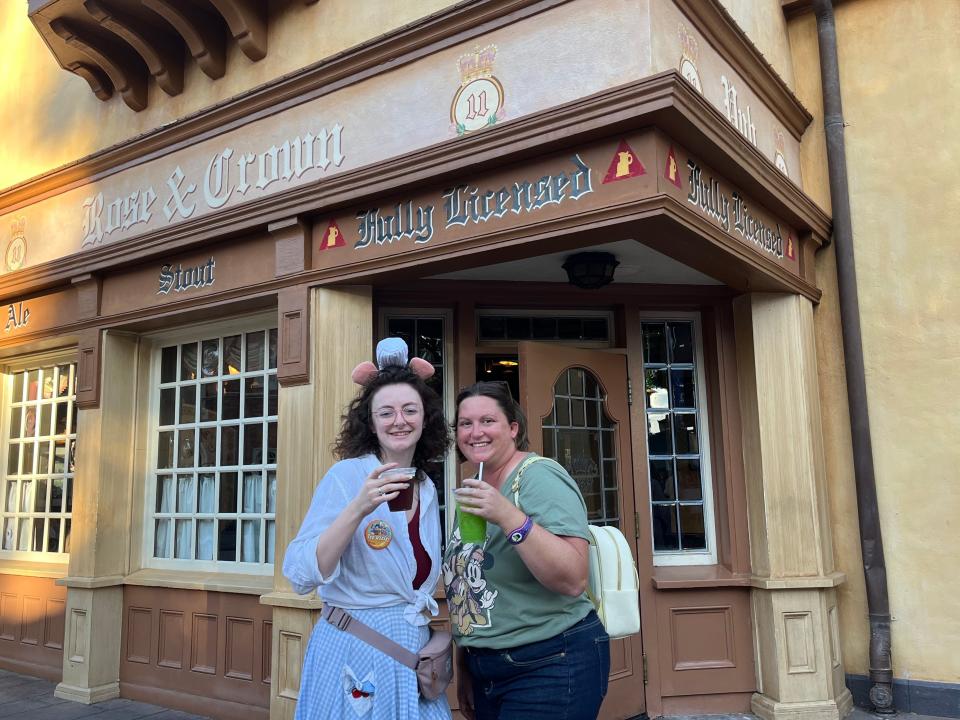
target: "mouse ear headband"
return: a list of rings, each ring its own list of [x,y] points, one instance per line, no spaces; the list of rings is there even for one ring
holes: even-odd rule
[[[416,357],[408,361],[408,347],[403,339],[396,337],[382,339],[377,345],[376,352],[377,365],[369,361],[365,361],[357,365],[351,373],[351,378],[355,383],[364,386],[371,382],[381,370],[389,366],[409,367],[411,371],[424,380],[434,375],[435,369],[431,364],[422,358]]]

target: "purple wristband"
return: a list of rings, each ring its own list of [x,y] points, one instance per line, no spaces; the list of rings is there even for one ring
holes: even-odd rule
[[[528,515],[522,525],[508,534],[507,539],[510,544],[517,545],[523,542],[533,527],[533,519]]]

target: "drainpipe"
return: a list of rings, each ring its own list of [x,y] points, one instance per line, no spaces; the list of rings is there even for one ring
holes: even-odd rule
[[[865,578],[870,629],[869,672],[871,684],[869,699],[878,713],[893,713],[892,671],[890,617],[885,563],[880,523],[868,412],[847,172],[834,12],[832,0],[813,0],[818,36],[830,192],[833,212],[833,237],[837,263],[839,296],[854,465],[862,558]]]

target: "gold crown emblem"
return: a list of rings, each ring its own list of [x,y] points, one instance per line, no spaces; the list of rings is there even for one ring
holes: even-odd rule
[[[458,57],[457,63],[461,79],[461,85],[466,85],[476,79],[491,77],[497,50],[496,46],[491,44],[481,49],[478,45],[473,52]]]
[[[682,51],[682,55],[691,61],[695,63],[698,58],[699,46],[697,39],[689,33],[683,23],[679,23],[677,33],[680,40]]]
[[[783,133],[781,130],[777,130],[775,134],[775,149],[779,154],[784,155],[785,153],[785,138]]]
[[[11,222],[11,238],[16,239],[21,238],[25,239],[25,217],[19,217],[13,219]]]

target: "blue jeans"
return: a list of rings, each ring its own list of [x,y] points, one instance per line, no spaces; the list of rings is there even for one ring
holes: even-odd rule
[[[585,618],[567,630],[549,639],[508,649],[467,649],[468,668],[472,677],[474,705],[477,720],[595,720],[606,692],[610,667],[609,638],[595,612],[591,611]]]

